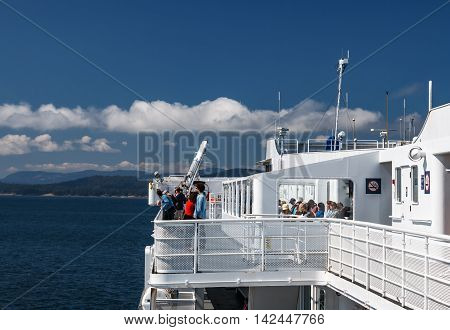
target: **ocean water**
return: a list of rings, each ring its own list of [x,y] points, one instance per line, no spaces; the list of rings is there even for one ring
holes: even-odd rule
[[[157,208],[151,208],[118,231],[105,239],[104,238],[148,207],[145,199],[37,197],[18,197],[0,196],[0,308],[15,309],[137,309],[144,282],[144,247],[151,244],[152,220],[157,212]],[[49,279],[44,279],[75,258],[77,259]],[[80,257],[76,258],[103,238],[103,241]],[[27,292],[31,288],[38,284],[35,288]],[[22,295],[21,299],[14,300]]]

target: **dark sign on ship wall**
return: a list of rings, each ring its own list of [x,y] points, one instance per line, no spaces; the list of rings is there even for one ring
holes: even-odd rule
[[[381,194],[381,178],[366,178],[366,194]]]
[[[431,183],[430,182],[430,171],[425,171],[424,180],[424,193],[426,194],[430,194]]]

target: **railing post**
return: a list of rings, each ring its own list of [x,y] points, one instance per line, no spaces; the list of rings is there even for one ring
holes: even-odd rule
[[[330,262],[331,254],[331,224],[328,219],[327,222],[327,260],[327,271],[330,271],[331,269],[331,260]]]
[[[382,232],[383,233],[383,237],[382,252],[382,295],[384,298],[386,291],[386,285],[385,281],[386,275],[386,231],[384,228]]]
[[[304,243],[304,250],[303,252],[304,256],[304,261],[306,265],[307,262],[307,244],[306,242],[307,236],[306,234],[307,226],[305,221],[303,225],[304,227],[303,233]]]
[[[308,138],[307,145],[307,152],[311,151],[310,150],[310,141]]]
[[[194,222],[194,233],[193,252],[194,256],[193,265],[193,272],[196,273],[197,273],[198,265],[198,229],[198,222]]]
[[[369,244],[370,230],[369,226],[366,226],[366,290],[369,290],[370,286],[370,282],[369,284],[370,278],[370,262],[369,257],[370,253]]]
[[[343,268],[342,267],[342,257],[343,253],[342,248],[342,222],[339,222],[339,226],[340,244],[339,248],[340,250],[340,263],[339,276],[342,277]]]
[[[351,279],[353,283],[355,280],[355,234],[356,230],[354,222],[352,226],[353,227],[352,234],[352,277]]]
[[[425,263],[424,282],[424,309],[427,310],[428,310],[428,285],[429,265],[429,257],[428,259],[429,251],[429,238],[428,235],[425,239]]]
[[[401,285],[402,303],[402,307],[406,306],[405,305],[406,296],[405,291],[405,255],[406,237],[405,232],[402,232],[402,240],[401,259],[401,267],[402,281]]]
[[[264,221],[261,221],[261,271],[263,272],[265,269],[265,234],[264,225]]]

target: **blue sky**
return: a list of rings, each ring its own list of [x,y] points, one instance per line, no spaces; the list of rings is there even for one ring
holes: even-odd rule
[[[306,129],[335,104],[336,84],[313,96],[307,103],[301,103],[336,76],[335,65],[343,50],[351,49],[349,68],[444,3],[445,1],[251,1],[58,1],[54,0],[36,1],[6,0],[7,3],[101,67],[136,92],[139,96],[114,81],[22,18],[0,1],[0,106],[0,178],[12,171],[26,169],[60,169],[73,170],[98,165],[101,170],[136,164],[136,133],[151,126],[157,130],[181,129],[153,108],[159,109],[187,129],[234,129],[259,129],[268,125],[273,118],[268,111],[277,109],[277,90],[282,91],[282,107],[286,110],[285,124],[293,130]],[[357,116],[361,136],[371,137],[367,130],[383,121],[385,90],[391,91],[392,125],[396,127],[401,111],[403,95],[408,98],[408,111],[416,113],[418,120],[426,115],[427,97],[427,81],[432,79],[434,84],[434,105],[450,102],[450,74],[450,5],[447,5],[346,75],[343,89],[349,93],[351,116]],[[328,134],[331,117],[327,115],[313,136]],[[148,108],[138,102],[140,97],[159,102]],[[50,104],[53,108],[39,113],[40,106]]]

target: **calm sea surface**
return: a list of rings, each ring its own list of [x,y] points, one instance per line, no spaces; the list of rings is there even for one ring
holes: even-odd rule
[[[2,308],[101,240],[147,208],[146,199],[85,198],[41,197],[0,197],[0,308]],[[151,243],[152,220],[158,209],[152,208],[96,246],[69,265],[10,305],[7,309],[136,309],[144,284],[144,248]]]

